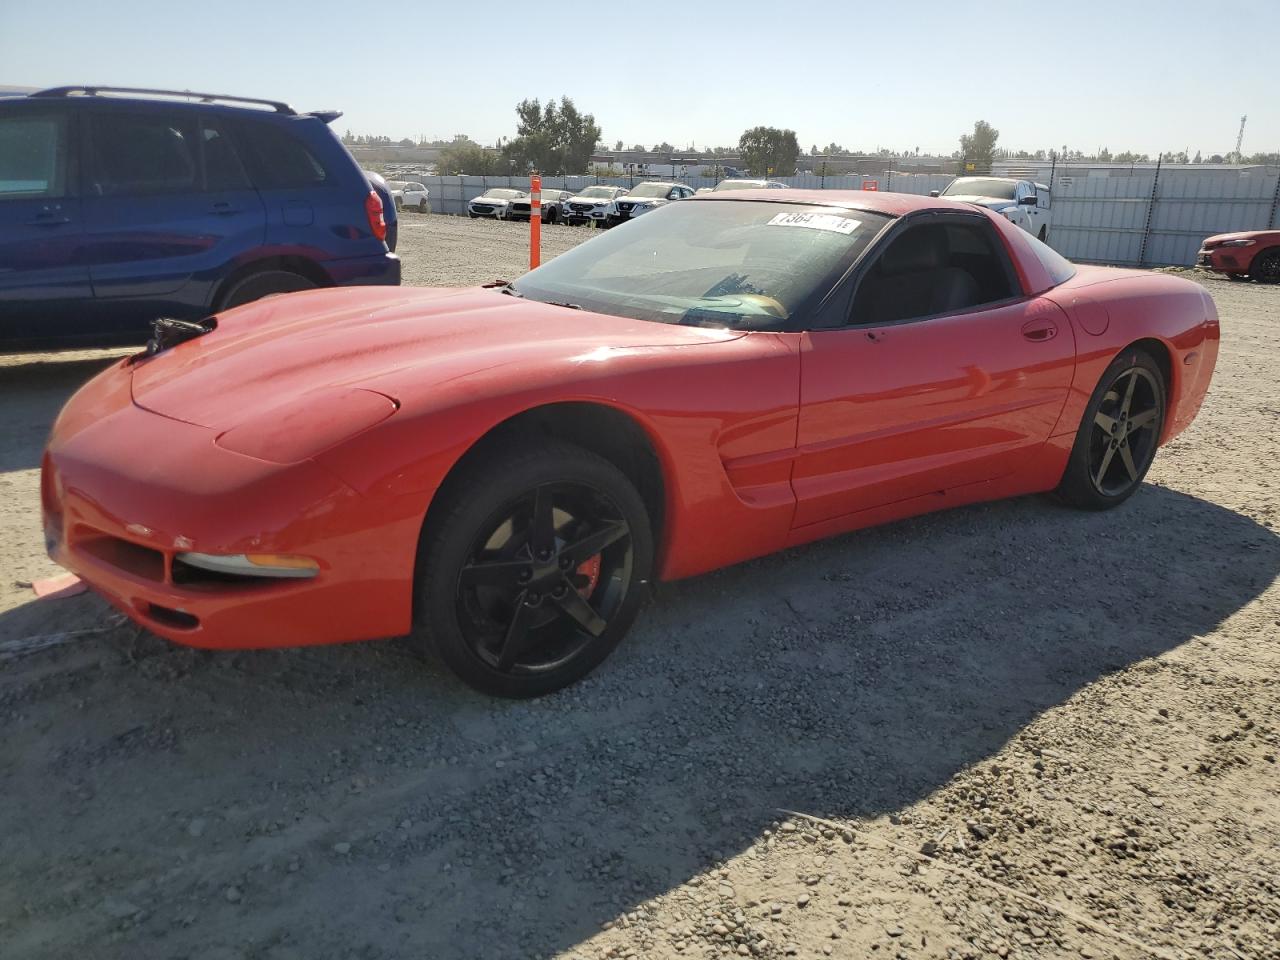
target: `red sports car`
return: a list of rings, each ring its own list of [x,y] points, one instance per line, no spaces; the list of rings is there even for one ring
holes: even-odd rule
[[[1280,283],[1280,230],[1262,230],[1215,235],[1205,239],[1197,255],[1197,265],[1236,279],[1248,278],[1267,283]]]
[[[1168,275],[1073,265],[998,215],[955,201],[889,194],[789,190],[706,194],[662,209],[581,245],[512,283],[477,289],[329,289],[265,300],[186,327],[160,328],[148,351],[114,365],[73,396],[55,424],[42,467],[43,516],[50,554],[140,624],[176,642],[216,649],[316,644],[412,633],[477,689],[509,697],[541,695],[579,679],[609,655],[635,619],[648,582],[686,577],[833,534],[950,506],[1048,490],[1092,510],[1118,506],[1139,487],[1158,447],[1189,425],[1206,394],[1219,346],[1215,305],[1199,285]]]

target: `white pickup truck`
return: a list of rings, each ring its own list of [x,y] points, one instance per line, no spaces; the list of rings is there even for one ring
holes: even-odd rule
[[[942,191],[931,191],[931,196],[978,204],[1000,214],[1043,242],[1047,242],[1051,218],[1050,191],[1046,185],[1023,179],[981,176],[957,178]]]

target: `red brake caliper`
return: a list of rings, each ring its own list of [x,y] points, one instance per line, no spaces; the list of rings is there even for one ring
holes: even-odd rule
[[[601,570],[601,555],[597,554],[584,562],[577,568],[576,573],[588,577],[587,585],[577,588],[580,595],[585,598],[589,597],[598,584]]]

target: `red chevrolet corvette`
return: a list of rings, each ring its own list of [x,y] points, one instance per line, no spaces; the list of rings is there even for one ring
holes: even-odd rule
[[[1158,449],[1197,415],[1215,364],[1220,332],[1213,303],[1198,285],[1167,275],[1072,265],[1001,217],[963,203],[903,195],[789,190],[710,194],[666,207],[587,242],[512,283],[474,289],[329,289],[265,300],[192,325],[159,326],[148,352],[118,363],[84,387],[57,418],[43,463],[43,515],[50,554],[140,624],[176,642],[216,649],[316,644],[412,633],[477,689],[514,698],[544,694],[579,679],[609,655],[636,617],[648,580],[682,578],[815,539],[958,504],[1050,490],[1082,508],[1113,508],[1137,490]]]

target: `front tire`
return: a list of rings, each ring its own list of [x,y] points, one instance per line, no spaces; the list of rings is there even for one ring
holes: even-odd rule
[[[422,214],[429,214],[431,211],[429,203],[425,198],[418,203],[418,211]]]
[[[416,635],[424,646],[433,647],[458,677],[481,693],[508,698],[529,698],[547,694],[576,682],[597,667],[621,641],[639,611],[653,563],[652,533],[645,504],[628,478],[610,462],[573,444],[551,441],[511,447],[478,459],[447,484],[420,543],[415,590]]]
[[[1096,510],[1110,509],[1124,502],[1137,491],[1152,463],[1163,431],[1167,399],[1164,377],[1158,365],[1147,352],[1129,347],[1113,361],[1104,373],[1084,413],[1064,475],[1057,491],[1059,498],[1073,506]]]
[[[1257,256],[1250,267],[1250,278],[1263,283],[1280,283],[1280,250],[1265,251]]]

